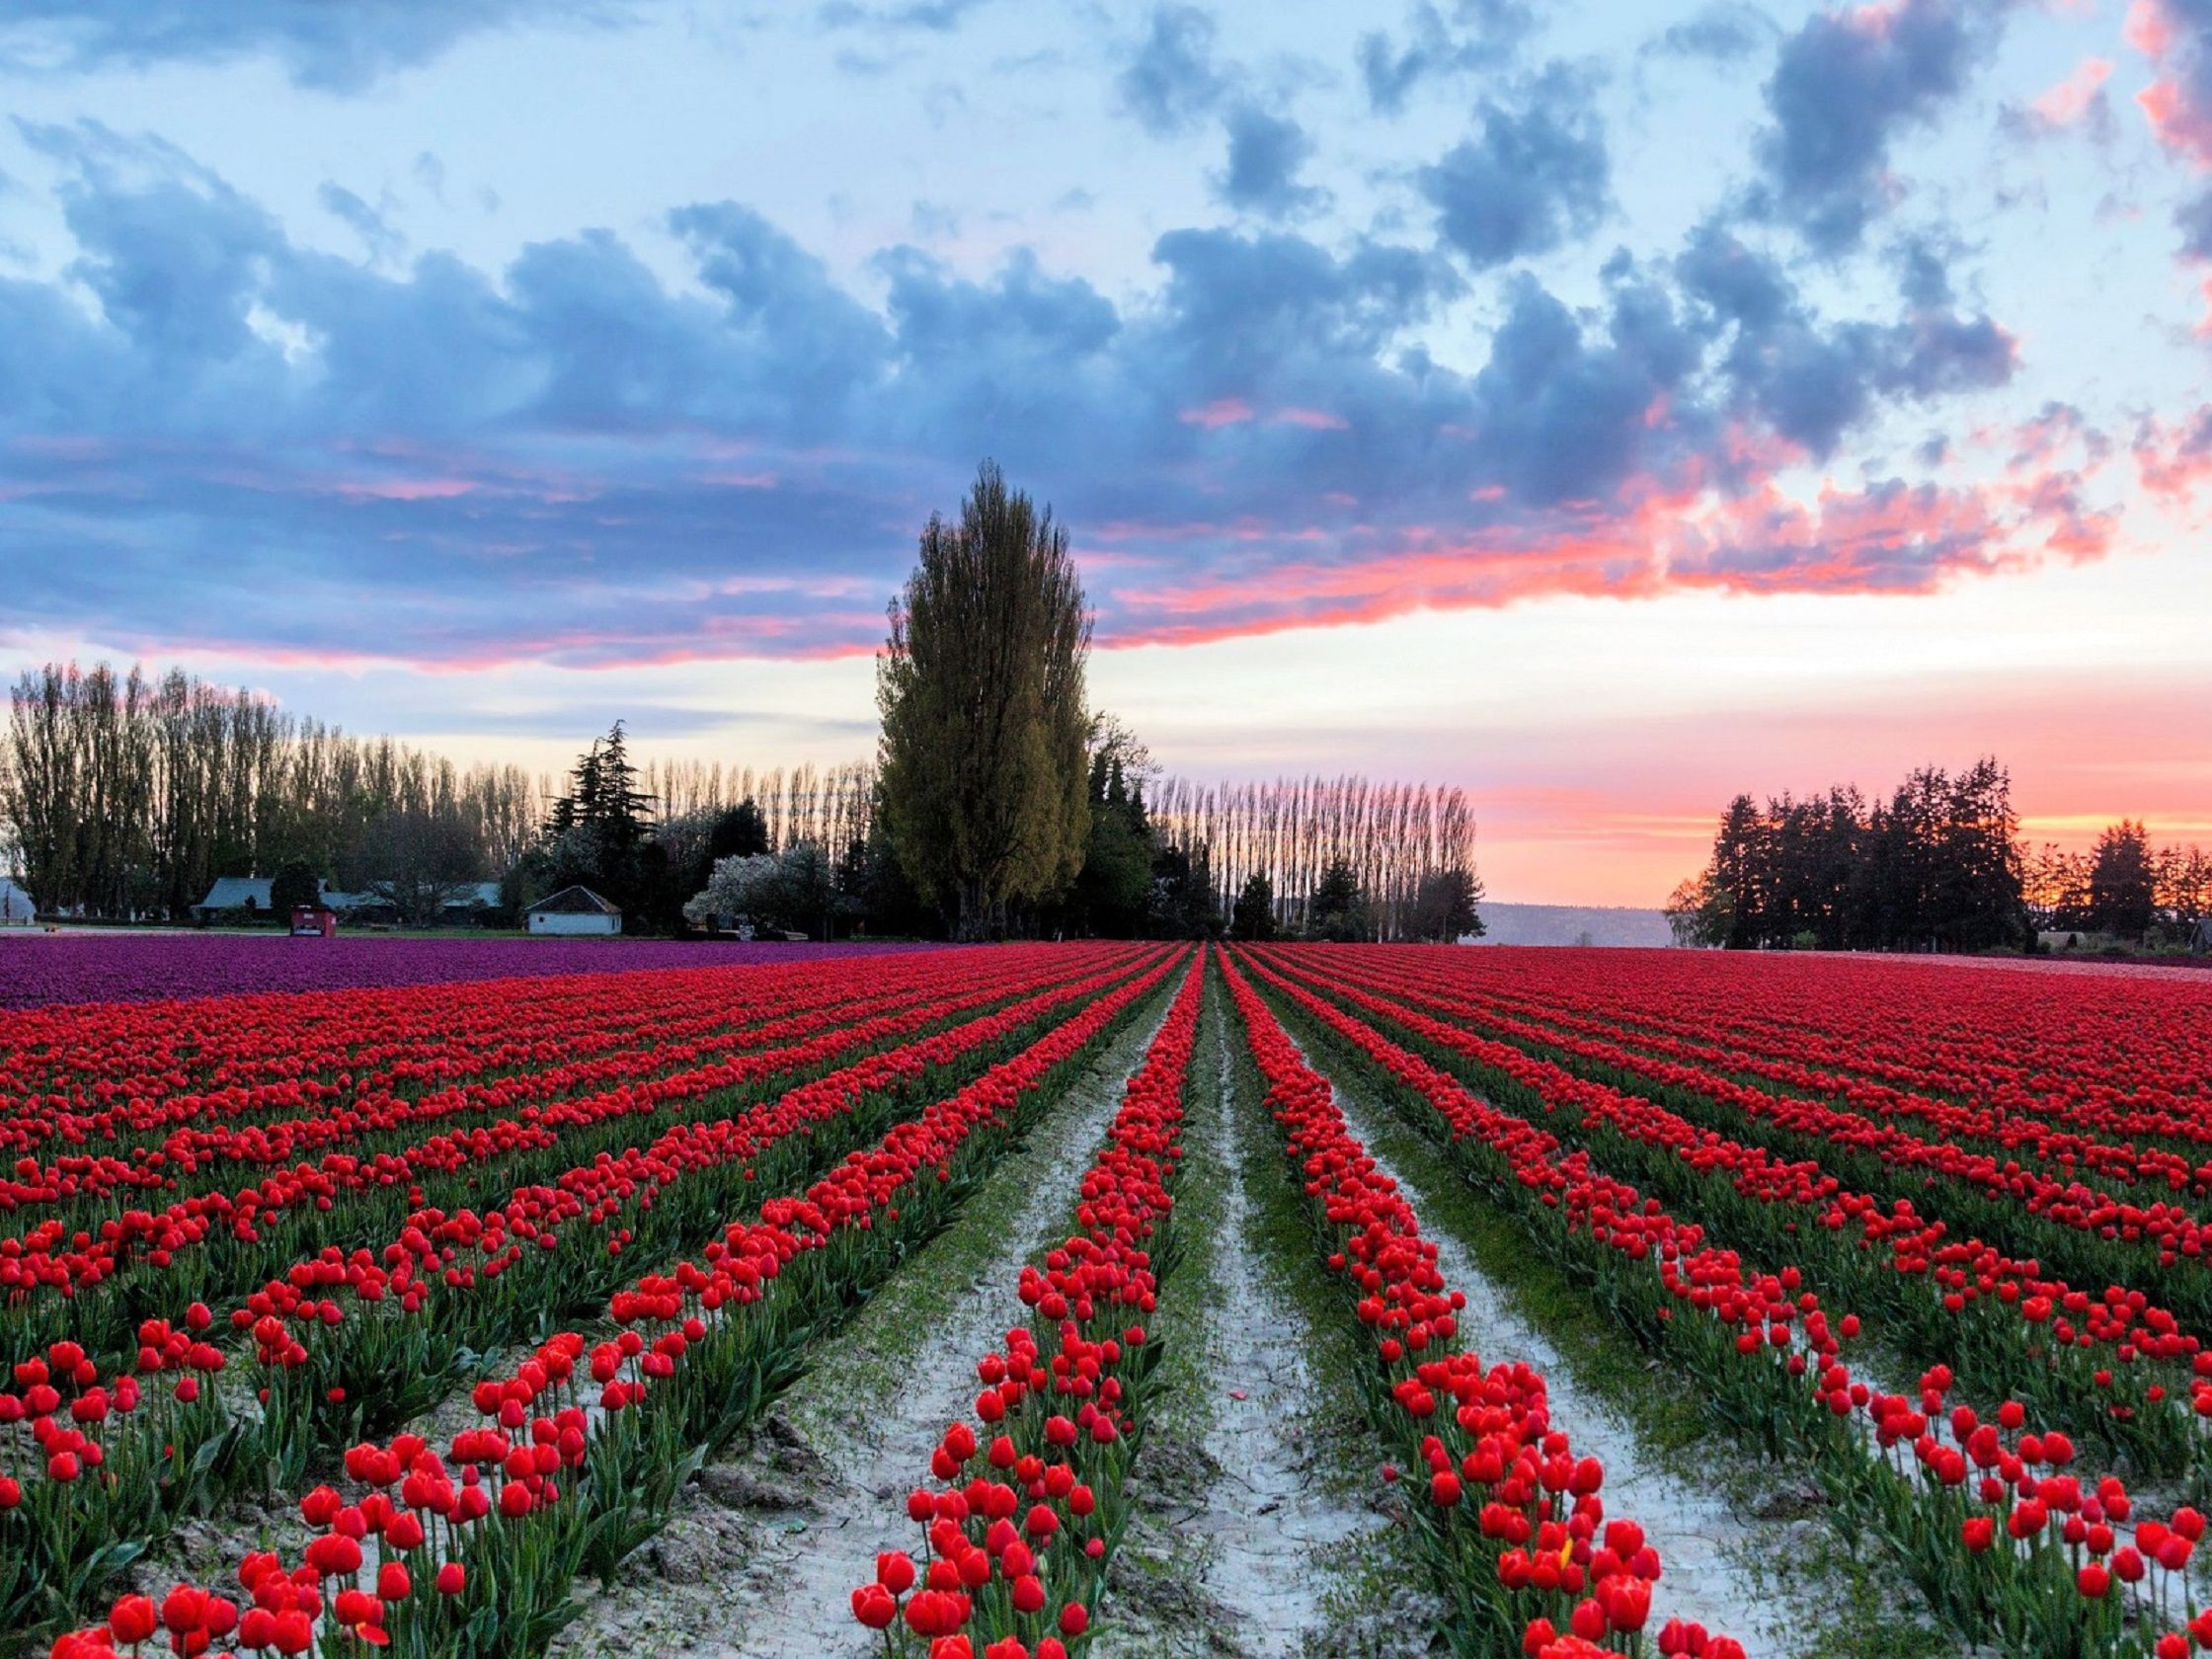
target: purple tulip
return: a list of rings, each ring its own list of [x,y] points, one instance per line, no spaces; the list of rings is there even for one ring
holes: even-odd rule
[[[111,935],[75,934],[0,937],[0,1008],[27,1008],[58,1003],[145,1000],[268,992],[324,990],[578,973],[799,962],[830,956],[862,955],[936,947],[878,943],[817,944],[719,941],[338,938],[143,933]]]

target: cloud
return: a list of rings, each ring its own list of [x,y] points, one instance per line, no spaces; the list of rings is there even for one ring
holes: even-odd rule
[[[1373,111],[1392,116],[1403,111],[1410,96],[1425,81],[1450,79],[1502,65],[1510,59],[1522,40],[1534,30],[1536,19],[1532,8],[1518,0],[1460,0],[1449,23],[1435,5],[1423,2],[1409,12],[1402,47],[1384,31],[1363,34],[1356,48],[1357,62]]]
[[[1213,60],[1217,27],[1211,15],[1191,6],[1161,5],[1152,11],[1144,37],[1115,82],[1123,106],[1153,135],[1164,137],[1186,132],[1219,107],[1228,91],[1228,75]]]
[[[1824,493],[1803,467],[1882,417],[2001,384],[2013,367],[2011,336],[1956,298],[1941,243],[1901,245],[1897,308],[1873,319],[1827,319],[1773,258],[1713,225],[1668,261],[1608,260],[1591,303],[1574,304],[1524,272],[1505,279],[1496,323],[1468,368],[1440,363],[1423,344],[1468,292],[1462,262],[1439,247],[1265,228],[1181,227],[1157,237],[1150,284],[1115,297],[1020,249],[983,275],[902,246],[875,255],[861,292],[744,202],[692,202],[667,218],[688,270],[673,279],[603,228],[529,244],[496,273],[436,251],[365,260],[301,247],[258,204],[173,148],[83,124],[23,130],[65,175],[57,197],[75,252],[58,276],[0,275],[0,533],[11,551],[10,622],[130,651],[217,648],[275,660],[454,668],[530,660],[588,669],[728,657],[866,654],[926,514],[951,505],[983,454],[1054,501],[1075,528],[1107,643],[1204,637],[1569,592],[1636,597],[1684,588],[1908,591],[2095,552],[2108,528],[2090,483],[2044,455],[1987,485],[1907,476]]]
[[[356,194],[332,182],[326,182],[319,188],[317,199],[325,209],[357,233],[373,259],[379,260],[395,256],[404,250],[405,239],[391,227],[381,214]]]
[[[1828,322],[1813,311],[1778,265],[1715,223],[1698,228],[1676,262],[1676,275],[1698,309],[1699,327],[1723,350],[1717,363],[1741,409],[1757,415],[1779,438],[1822,460],[1886,398],[1921,402],[2006,384],[2016,368],[2016,342],[1989,317],[1959,315],[1938,251],[1925,243],[1907,245],[1900,259],[1906,314],[1894,322]]]
[[[1216,187],[1223,199],[1236,209],[1278,219],[1315,208],[1327,201],[1327,192],[1299,182],[1298,174],[1314,151],[1313,142],[1296,120],[1271,115],[1251,105],[1241,105],[1227,115],[1228,165]]]
[[[2016,123],[2031,136],[2047,135],[2085,124],[2098,130],[2109,123],[2109,101],[2103,88],[2114,67],[2109,59],[2094,56],[2086,58],[2064,79],[2037,95],[2015,117]]]
[[[907,3],[884,6],[863,5],[854,0],[830,0],[818,9],[817,22],[826,29],[908,29],[939,33],[953,32],[973,13],[983,8],[989,0],[910,0]]]
[[[1418,174],[1418,189],[1437,210],[1439,234],[1478,271],[1556,247],[1568,237],[1593,230],[1607,205],[1608,160],[1604,141],[1577,78],[1556,67],[1527,90],[1520,110],[1486,101],[1478,108],[1480,130]]]
[[[1715,0],[1692,17],[1672,25],[1644,43],[1644,54],[1702,59],[1725,64],[1739,63],[1761,51],[1779,37],[1779,29],[1768,15],[1754,6],[1731,0]]]
[[[1993,48],[1996,27],[1989,0],[1887,0],[1882,3],[1818,12],[1784,40],[1765,95],[1773,123],[1758,144],[1767,208],[1799,229],[1813,248],[1829,254],[1853,248],[1900,189],[1888,170],[1891,144],[1901,131],[1933,122],[1960,90],[1979,57]]]
[[[638,8],[627,0],[344,0],[330,4],[309,0],[14,0],[0,15],[0,63],[16,71],[139,68],[170,61],[216,62],[273,55],[297,84],[329,92],[356,92],[388,73],[425,64],[470,35],[528,25],[617,27],[632,20]]]

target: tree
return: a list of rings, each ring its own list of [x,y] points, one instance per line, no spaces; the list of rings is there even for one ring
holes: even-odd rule
[[[1734,927],[1727,894],[1708,872],[1679,883],[1664,908],[1676,947],[1725,947]]]
[[[815,933],[826,928],[836,898],[830,862],[814,843],[802,842],[780,854],[737,854],[717,860],[708,886],[683,906],[685,917],[696,925],[742,918],[769,928]]]
[[[568,790],[554,800],[540,833],[536,860],[543,887],[550,892],[571,885],[589,886],[627,910],[649,913],[666,858],[648,847],[653,833],[652,798],[638,786],[639,770],[628,758],[624,723],[618,719],[603,738],[594,739],[571,771]]]
[[[1340,942],[1357,942],[1368,937],[1368,906],[1356,874],[1348,860],[1339,858],[1326,866],[1314,888],[1305,931],[1308,938]]]
[[[304,861],[294,860],[283,864],[272,881],[271,908],[280,917],[288,917],[294,908],[313,908],[321,903],[320,883],[314,869]]]
[[[2212,908],[2212,856],[2193,843],[2186,847],[2172,846],[2165,849],[2158,860],[2158,904],[2178,938],[2185,942],[2193,940],[2198,924]]]
[[[1068,895],[1067,909],[1077,931],[1103,937],[1135,937],[1146,930],[1154,876],[1155,845],[1145,799],[1146,780],[1151,769],[1148,754],[1127,727],[1112,716],[1099,716],[1093,726],[1087,792],[1089,821],[1084,857]]]
[[[1084,674],[1091,629],[1065,529],[985,462],[954,525],[933,514],[921,535],[917,566],[889,608],[889,639],[878,659],[882,798],[893,847],[916,888],[944,909],[957,937],[972,939],[1005,926],[1008,906],[1053,896],[1076,876],[1088,835]]]
[[[1234,905],[1230,926],[1230,937],[1242,941],[1264,941],[1274,938],[1273,891],[1265,873],[1255,871],[1246,879]]]
[[[459,815],[411,807],[389,810],[369,822],[361,838],[357,887],[395,909],[403,923],[415,926],[434,926],[448,904],[462,896],[481,875],[481,855]]]
[[[716,816],[708,837],[707,851],[711,859],[766,853],[772,849],[766,822],[754,800],[749,795],[736,805],[721,812]]]
[[[1479,936],[1485,931],[1477,907],[1483,891],[1480,881],[1465,869],[1455,868],[1430,873],[1419,880],[1412,908],[1410,933],[1413,938],[1428,942],[1454,943],[1465,935]]]
[[[2142,823],[2124,820],[2101,830],[2091,852],[2090,918],[2093,928],[2122,939],[2140,940],[2146,936],[2156,915],[2156,875],[2146,828]]]

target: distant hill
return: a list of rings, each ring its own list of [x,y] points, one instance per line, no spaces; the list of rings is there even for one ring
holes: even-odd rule
[[[1478,908],[1488,931],[1475,943],[1489,945],[1570,946],[1584,944],[1606,947],[1669,947],[1673,940],[1665,913],[1656,909],[1483,902]]]

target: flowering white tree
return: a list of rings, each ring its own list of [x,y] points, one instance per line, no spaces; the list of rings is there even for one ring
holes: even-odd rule
[[[816,932],[829,912],[834,900],[833,871],[818,846],[804,841],[779,854],[733,855],[715,861],[707,887],[684,905],[684,916],[697,926],[719,919],[747,918],[759,925]]]

